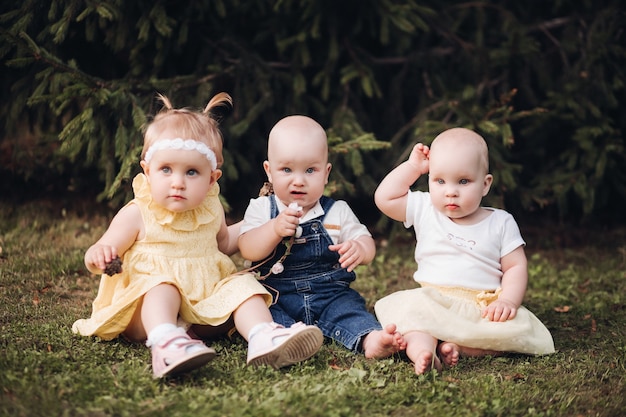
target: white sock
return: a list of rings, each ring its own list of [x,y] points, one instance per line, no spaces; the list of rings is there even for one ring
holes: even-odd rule
[[[185,329],[170,323],[165,323],[155,327],[149,334],[146,344],[149,348],[153,346],[161,341],[165,335],[177,329],[181,329],[181,335],[186,333]],[[198,351],[203,350],[207,347],[203,344],[194,344],[186,347],[185,350],[188,353],[192,353]],[[167,349],[172,350],[179,349],[175,343],[171,343]],[[187,341],[188,339],[182,336],[173,340],[173,342],[182,341]]]
[[[263,322],[253,326],[253,327],[249,332],[248,337],[248,341],[250,341],[253,336],[263,329],[270,326],[271,323],[269,322]]]
[[[265,322],[256,325],[251,329],[248,335],[248,340],[249,344],[254,336],[262,330],[267,327],[271,327],[272,322],[266,323]],[[275,346],[279,345],[290,336],[286,335],[285,336],[279,337],[273,337],[272,340],[273,345]],[[284,327],[279,325],[278,329],[282,329]]]
[[[149,348],[160,342],[163,337],[168,333],[173,331],[178,327],[174,324],[170,323],[165,323],[158,325],[149,332],[146,344]]]

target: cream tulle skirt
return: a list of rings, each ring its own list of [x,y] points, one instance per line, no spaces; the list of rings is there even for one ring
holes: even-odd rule
[[[399,332],[403,334],[412,331],[421,331],[427,333],[440,340],[451,342],[467,347],[505,352],[513,352],[536,355],[550,354],[555,351],[552,336],[548,330],[535,315],[523,306],[518,309],[516,317],[505,322],[493,322],[481,317],[481,308],[497,298],[497,293],[457,288],[441,287],[425,284],[420,288],[396,292],[378,301],[375,305],[376,315],[383,326],[392,323],[396,324]]]

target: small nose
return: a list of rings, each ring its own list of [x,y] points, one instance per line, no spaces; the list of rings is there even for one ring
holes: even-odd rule
[[[303,185],[304,183],[304,175],[302,174],[295,174],[293,178],[293,183],[296,185]]]
[[[185,187],[185,180],[183,175],[173,175],[171,184],[172,188],[177,189],[184,189]]]
[[[458,195],[457,188],[456,186],[451,184],[446,186],[445,195],[449,197],[452,197]]]

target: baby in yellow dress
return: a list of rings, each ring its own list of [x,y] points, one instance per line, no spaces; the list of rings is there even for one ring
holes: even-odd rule
[[[287,329],[274,323],[268,307],[272,297],[251,273],[239,273],[229,256],[237,251],[238,226],[227,227],[217,182],[222,173],[222,135],[210,111],[218,106],[233,105],[229,94],[221,93],[213,97],[202,112],[185,109],[174,109],[167,98],[161,96],[164,108],[146,128],[140,165],[144,171],[133,179],[135,198],[119,211],[102,237],[85,252],[85,266],[94,274],[103,273],[91,318],[76,321],[72,328],[74,332],[86,336],[95,335],[107,341],[121,335],[132,341],[144,341],[151,348],[154,377],[162,377],[194,369],[205,364],[215,356],[215,351],[190,335],[205,335],[226,332],[233,325],[248,342],[247,364],[265,364],[277,368],[308,359],[318,351],[323,341],[322,332],[316,327],[297,323]],[[106,268],[119,257],[122,262],[122,271],[118,273]],[[178,323],[191,324],[191,328],[181,327]]]

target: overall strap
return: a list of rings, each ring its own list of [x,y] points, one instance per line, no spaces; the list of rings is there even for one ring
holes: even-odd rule
[[[335,202],[335,200],[331,198],[326,196],[322,196],[319,201],[321,205],[324,212],[323,216],[322,216],[318,219],[322,222],[328,213]]]
[[[272,219],[276,217],[279,213],[278,211],[278,207],[276,202],[276,198],[274,194],[272,194],[269,196],[270,202],[270,218]]]

